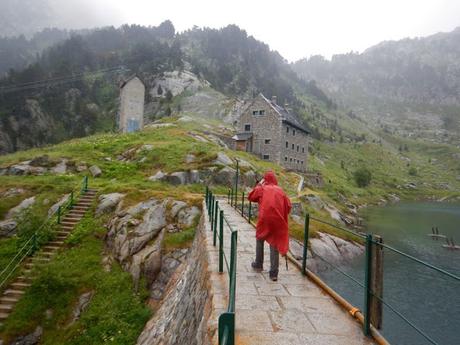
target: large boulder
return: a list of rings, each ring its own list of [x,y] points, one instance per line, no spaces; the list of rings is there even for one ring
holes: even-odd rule
[[[56,165],[56,166],[51,169],[52,172],[56,174],[65,174],[67,171],[67,160],[63,159],[63,160]]]
[[[110,212],[116,209],[116,208],[125,195],[120,193],[112,193],[108,194],[100,195],[99,199],[99,203],[96,210],[96,215],[101,215],[101,214]]]
[[[176,185],[183,185],[187,183],[187,172],[181,172],[183,171],[179,172],[175,172],[170,174],[165,177],[165,180],[171,184]]]
[[[249,186],[251,187],[255,185],[257,177],[256,173],[253,171],[251,170],[246,172],[242,175],[243,177],[243,181],[244,185]]]
[[[93,290],[88,292],[84,293],[80,296],[78,301],[72,313],[72,319],[70,323],[70,325],[74,324],[79,319],[81,314],[86,310],[94,294]]]
[[[98,177],[102,175],[102,171],[98,166],[94,165],[90,167],[89,170],[93,177]]]
[[[37,327],[32,334],[31,333],[25,336],[21,336],[12,341],[11,344],[16,345],[35,345],[39,344],[43,333],[43,331],[42,327],[38,326]]]
[[[156,181],[160,181],[164,179],[166,175],[167,174],[164,174],[161,170],[156,173],[154,174],[156,175],[151,176],[147,179],[150,179],[148,180],[153,182]]]
[[[291,215],[299,216],[300,218],[303,214],[303,208],[302,203],[298,202],[293,202],[292,205],[291,211]]]
[[[231,159],[223,152],[218,152],[216,160],[215,159],[214,164],[228,166],[228,165],[232,165],[233,163],[232,159]]]
[[[178,212],[178,222],[183,225],[187,227],[191,227],[197,218],[197,217],[201,215],[201,212],[199,208],[195,206],[191,206],[193,207],[184,208]]]
[[[224,167],[224,168],[220,170],[213,175],[212,176],[212,181],[214,184],[218,184],[222,185],[231,186],[234,182],[236,171],[236,170],[230,167]]]
[[[180,211],[186,207],[187,207],[187,203],[186,203],[182,201],[172,201],[170,205],[170,215],[172,219],[176,218],[179,212]]]
[[[13,236],[16,232],[17,227],[17,223],[16,221],[11,219],[8,219],[4,221],[0,221],[0,237],[9,237]]]
[[[9,211],[5,217],[5,219],[11,219],[17,216],[22,212],[33,205],[36,201],[36,200],[35,196],[34,196],[24,200],[19,204],[15,207],[9,210]]]

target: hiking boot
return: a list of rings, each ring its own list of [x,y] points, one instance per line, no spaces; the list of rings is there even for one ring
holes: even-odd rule
[[[251,267],[252,267],[254,271],[258,272],[262,272],[263,271],[263,267],[258,265],[254,262],[251,263]]]
[[[278,280],[278,272],[274,273],[276,272],[271,272],[270,270],[269,275],[270,280],[271,280],[275,282]]]

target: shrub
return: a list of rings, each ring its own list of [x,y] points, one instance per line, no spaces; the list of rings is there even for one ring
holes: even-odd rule
[[[361,167],[363,168],[360,168],[354,172],[354,178],[357,185],[362,188],[367,186],[371,183],[372,176],[371,172],[365,167]]]
[[[417,169],[415,167],[411,167],[408,172],[410,174],[408,175],[415,176],[417,175]]]

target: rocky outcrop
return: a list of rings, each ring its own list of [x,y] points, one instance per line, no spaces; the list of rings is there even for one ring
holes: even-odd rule
[[[43,331],[42,327],[38,326],[33,333],[27,334],[29,335],[19,337],[11,342],[12,345],[38,345],[40,342],[41,336],[42,338]]]
[[[9,237],[13,236],[16,232],[17,225],[18,225],[16,221],[12,219],[6,219],[8,220],[0,221],[0,237]]]
[[[152,319],[147,323],[137,341],[137,345],[210,345],[207,334],[207,318],[209,314],[209,304],[208,292],[209,272],[207,268],[207,254],[203,229],[203,216],[202,218],[196,236],[185,263],[178,268],[166,287],[166,295]]]
[[[63,206],[69,199],[68,199],[70,195],[71,194],[67,194],[63,196],[59,201],[52,205],[48,211],[48,216],[50,216],[57,212],[58,208]]]
[[[338,265],[348,262],[356,257],[361,256],[365,250],[364,246],[353,241],[348,241],[332,235],[320,232],[318,232],[318,237],[310,239],[309,243],[308,258],[308,268],[314,272],[318,272],[332,268],[321,259],[322,258],[333,264]],[[298,260],[302,260],[303,252],[303,244],[296,240],[291,238],[290,241],[290,253]]]
[[[161,270],[162,256],[162,245],[165,232],[170,230],[171,226],[180,231],[193,225],[201,213],[197,207],[189,206],[185,202],[168,199],[161,200],[152,199],[121,210],[121,204],[118,204],[117,210],[107,225],[109,229],[106,240],[107,246],[113,258],[119,262],[126,271],[130,272],[137,287],[141,277],[145,277],[149,287],[154,283]],[[101,198],[99,207],[109,198]],[[117,195],[112,200],[118,200],[121,196]]]
[[[9,211],[6,215],[5,219],[12,219],[16,217],[25,210],[35,204],[36,200],[35,196],[23,200],[19,205],[18,205],[11,209]]]
[[[70,323],[70,325],[74,324],[80,317],[81,313],[85,311],[89,305],[94,293],[95,292],[91,291],[85,293],[80,296],[76,305],[72,313],[72,319]]]
[[[102,171],[98,166],[94,165],[90,167],[89,170],[93,177],[98,177],[102,175]]]
[[[234,164],[233,163],[233,162],[226,154],[222,152],[218,152],[216,160],[215,159],[214,164],[218,165],[222,165],[226,166]]]
[[[96,210],[96,215],[100,215],[106,213],[114,211],[125,195],[120,193],[109,193],[111,194],[106,194],[99,196],[99,203]]]

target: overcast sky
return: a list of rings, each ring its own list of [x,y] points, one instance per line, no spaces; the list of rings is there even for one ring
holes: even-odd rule
[[[169,18],[179,32],[196,25],[217,28],[232,24],[236,24],[258,39],[270,45],[272,49],[277,50],[288,60],[293,61],[310,55],[319,54],[329,57],[334,54],[355,51],[361,51],[384,40],[392,40],[410,37],[426,36],[441,31],[450,31],[460,25],[460,0],[284,0],[278,1],[264,0],[160,0],[80,0],[90,2],[93,9],[104,16],[98,16],[104,24],[136,23],[146,25],[156,25]]]

